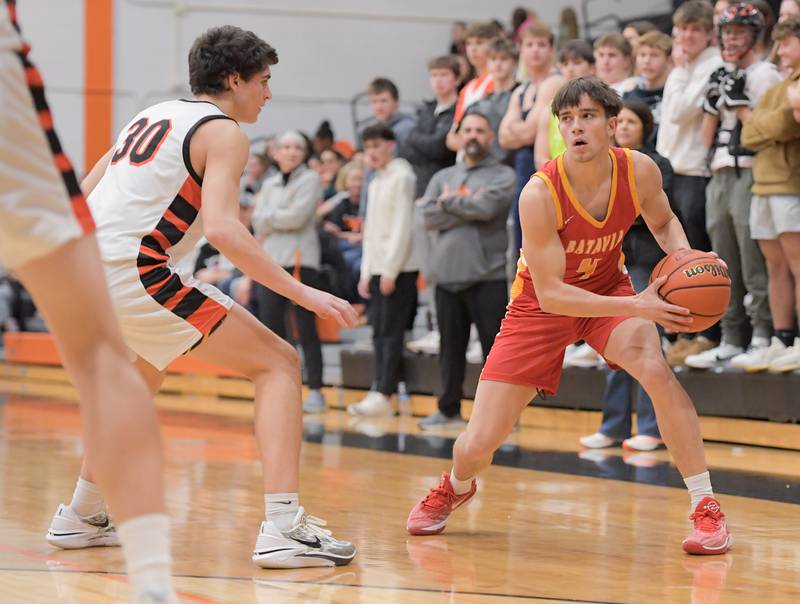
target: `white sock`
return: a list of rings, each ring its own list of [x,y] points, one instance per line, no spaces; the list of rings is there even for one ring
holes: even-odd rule
[[[104,510],[106,506],[102,495],[96,484],[79,477],[75,488],[70,506],[80,517],[90,517]]]
[[[133,594],[133,602],[147,593],[162,598],[165,604],[178,604],[178,600],[173,588],[171,574],[170,537],[170,522],[167,514],[149,514],[132,518],[118,525],[117,529],[124,554],[129,581]]]
[[[704,472],[684,479],[685,484],[689,492],[691,499],[691,510],[694,511],[701,500],[706,496],[713,497],[713,492],[711,484],[709,471]]]
[[[450,481],[454,491],[458,495],[466,493],[471,489],[472,479],[463,480],[459,480],[455,477],[454,470],[455,469],[451,469],[450,477]]]
[[[279,530],[284,531],[291,529],[299,507],[299,497],[298,493],[264,493],[265,512],[266,519],[273,522]]]

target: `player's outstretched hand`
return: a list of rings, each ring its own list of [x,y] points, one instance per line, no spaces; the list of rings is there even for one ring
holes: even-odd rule
[[[653,321],[674,332],[684,332],[693,320],[688,309],[665,302],[658,294],[658,288],[667,280],[666,276],[662,276],[652,282],[649,287],[634,297],[636,312],[636,316]]]
[[[356,312],[350,304],[346,301],[326,292],[309,287],[305,287],[302,293],[295,301],[301,306],[313,312],[320,317],[324,319],[332,316],[341,327],[352,327],[356,325],[358,316]]]

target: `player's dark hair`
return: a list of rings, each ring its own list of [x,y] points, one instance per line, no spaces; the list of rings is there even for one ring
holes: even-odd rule
[[[551,107],[552,112],[556,117],[564,109],[579,106],[581,98],[584,94],[602,106],[605,114],[606,118],[616,117],[623,106],[621,96],[606,83],[594,76],[575,78],[563,85],[558,91],[553,99]]]
[[[388,125],[382,123],[378,123],[367,127],[364,130],[361,137],[363,142],[365,143],[370,140],[378,140],[395,141],[396,139],[394,132]]]
[[[188,55],[191,93],[216,95],[228,90],[226,79],[230,74],[237,74],[246,81],[269,66],[279,63],[276,50],[253,33],[234,26],[227,25],[209,29],[195,40]]]

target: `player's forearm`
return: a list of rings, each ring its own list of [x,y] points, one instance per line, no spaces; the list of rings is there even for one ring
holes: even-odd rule
[[[578,317],[635,316],[635,298],[631,296],[606,296],[597,294],[575,286],[560,282],[560,284],[549,285],[540,289],[546,294],[540,295],[537,287],[537,294],[541,308],[547,313]]]
[[[672,214],[670,219],[664,225],[650,230],[663,251],[668,254],[680,249],[689,249],[690,246],[684,230],[679,220],[676,215]]]
[[[304,286],[296,280],[286,271],[266,254],[256,240],[242,224],[237,221],[232,220],[223,222],[205,230],[205,234],[209,242],[247,276],[275,292],[285,297],[296,301],[301,294]]]

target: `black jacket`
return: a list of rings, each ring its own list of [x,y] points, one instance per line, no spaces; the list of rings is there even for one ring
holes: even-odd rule
[[[641,217],[638,217],[627,234],[623,242],[623,251],[625,255],[626,265],[630,266],[637,265],[646,266],[652,268],[665,254]],[[644,146],[638,150],[648,156],[656,163],[662,174],[662,187],[673,207],[672,188],[673,171],[669,161],[655,151],[652,147]]]
[[[436,172],[455,163],[456,154],[448,149],[446,145],[446,139],[454,118],[455,108],[455,103],[449,108],[434,115],[437,104],[434,100],[424,102],[418,110],[416,125],[409,133],[404,146],[404,156],[411,164],[417,177],[415,195],[417,199],[423,195],[430,180]]]

